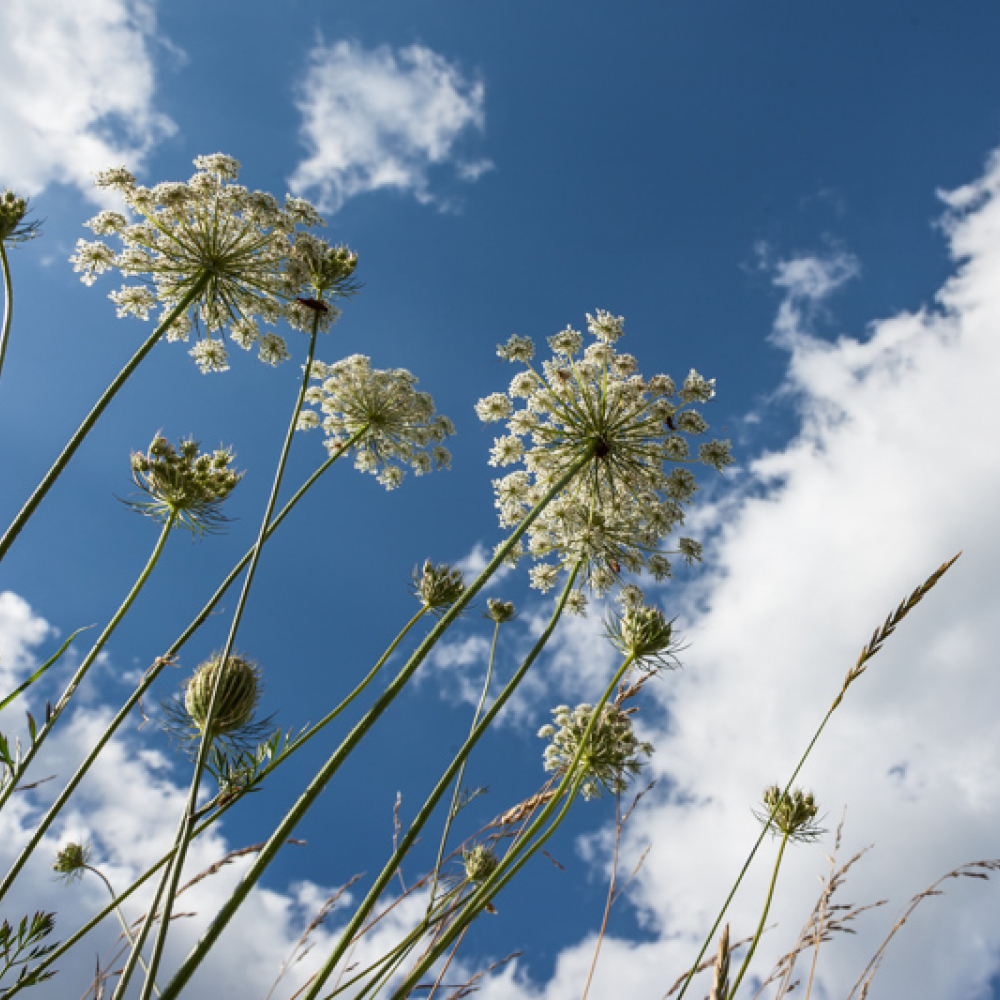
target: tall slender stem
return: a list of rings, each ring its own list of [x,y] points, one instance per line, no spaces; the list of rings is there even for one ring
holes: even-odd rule
[[[314,978],[302,1000],[313,1000],[354,940],[394,874],[472,750],[517,688],[547,643],[560,619],[573,588],[579,567],[575,566],[568,576],[566,584],[547,625],[528,655],[500,693],[494,703],[475,727],[417,814],[408,830],[350,921],[341,933],[338,943]],[[429,911],[423,922],[426,926],[429,922]]]
[[[289,834],[319,796],[329,781],[358,744],[394,700],[442,636],[507,558],[520,539],[546,507],[593,458],[593,447],[571,464],[518,526],[483,571],[451,609],[446,612],[366,715],[355,727],[316,775],[297,802],[277,827],[262,851],[216,916],[201,940],[189,954],[173,979],[164,990],[163,1000],[176,999],[234,914],[275,856]]]
[[[89,651],[40,730],[0,797],[0,809],[4,805],[44,741],[53,728],[86,674],[149,578],[176,520],[176,514],[172,513],[162,527],[158,540],[143,570],[117,611]],[[21,868],[40,838],[36,832],[28,846],[0,884],[0,900],[6,894]]]
[[[177,319],[184,314],[205,288],[211,276],[207,271],[199,277],[181,300],[162,321],[111,383],[78,428],[57,459],[13,521],[0,541],[0,561],[4,557],[18,535],[64,469],[98,419],[128,378]]]
[[[150,995],[169,929],[171,911],[196,819],[198,793],[212,742],[212,723],[225,670],[220,668],[217,673],[203,729],[203,734],[190,785],[188,799],[178,830],[176,841],[177,851],[164,879],[166,886],[161,919],[150,960],[150,968],[139,1000],[149,1000]],[[321,315],[317,312],[314,318],[305,365],[296,401],[279,458],[270,496],[261,523],[258,536],[234,613],[226,643],[219,657],[220,664],[225,665],[231,654],[273,513],[309,379]],[[151,926],[153,910],[142,930]],[[131,956],[126,968],[130,971],[135,966]]]
[[[7,878],[12,880],[23,866],[30,854],[62,809],[111,738],[160,673],[205,621],[253,555],[252,547],[236,565],[193,621],[162,657],[147,671],[137,688],[121,708],[42,819]],[[320,476],[367,431],[361,431],[337,454],[329,457],[306,481],[285,505],[268,527],[265,538],[269,538],[295,505]],[[349,704],[349,700],[359,693],[357,688],[353,694],[297,742],[303,742]],[[7,882],[0,892],[1,899]],[[282,756],[275,764],[284,760]]]
[[[445,821],[435,865],[427,912],[432,910],[436,893],[440,878],[440,869],[442,864],[451,827],[459,808],[459,799],[467,763],[467,759],[462,762],[457,775],[451,801]],[[494,626],[494,630],[487,670],[481,694],[470,728],[471,737],[482,714],[488,694],[495,661],[500,622],[496,621]]]
[[[726,996],[726,1000],[732,1000],[736,995],[738,989],[749,967],[765,927],[766,922],[773,900],[778,875],[789,838],[789,834],[786,830],[783,835],[762,914],[754,936],[736,979]]]

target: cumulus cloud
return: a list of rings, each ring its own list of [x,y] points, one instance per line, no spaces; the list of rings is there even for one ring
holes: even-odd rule
[[[56,631],[44,619],[36,615],[24,599],[11,591],[0,592],[0,684],[5,692],[19,684],[35,665],[31,651]]]
[[[0,182],[30,195],[55,182],[74,185],[93,198],[93,172],[122,164],[137,170],[154,142],[173,132],[174,124],[153,106],[155,80],[149,45],[156,35],[153,0],[51,0],[43,5],[30,0],[6,0],[0,7],[0,132],[6,139],[0,146]]]
[[[492,166],[487,159],[465,156],[460,145],[467,132],[484,132],[484,82],[466,77],[457,67],[430,49],[416,44],[396,51],[384,45],[370,51],[353,42],[341,41],[328,46],[321,43],[312,50],[297,101],[303,120],[301,133],[309,154],[297,167],[290,180],[292,191],[316,198],[325,211],[336,211],[349,197],[386,188],[413,195],[418,201],[449,208],[451,202],[432,191],[431,170],[448,164],[462,182],[473,182]]]
[[[651,767],[660,783],[627,827],[622,866],[628,873],[647,844],[653,847],[631,890],[650,941],[606,940],[591,997],[661,996],[692,959],[760,828],[751,814],[767,785],[787,779],[867,639],[906,595],[958,549],[965,554],[908,618],[847,693],[800,778],[820,802],[826,827],[835,828],[847,807],[841,860],[874,843],[852,871],[839,903],[892,902],[857,919],[855,937],[843,935],[820,949],[815,996],[845,997],[909,898],[960,863],[1000,856],[1000,758],[995,709],[1000,700],[995,638],[1000,556],[1000,456],[991,441],[1000,414],[1000,153],[979,180],[944,197],[955,272],[928,306],[876,321],[862,335],[821,338],[810,327],[811,310],[860,270],[849,255],[812,255],[784,260],[771,274],[785,294],[772,339],[789,353],[785,389],[796,402],[801,426],[786,446],[752,460],[734,492],[705,517],[720,528],[706,555],[706,572],[677,607],[690,648],[681,657],[686,668],[647,688],[660,705],[642,714],[658,748]],[[945,896],[927,899],[888,949],[875,987],[887,1000],[916,996],[983,997],[1000,964],[1000,883],[960,878],[944,884]],[[762,975],[791,946],[817,898],[832,842],[830,834],[820,844],[792,849],[778,884],[777,900],[755,964]],[[561,952],[552,980],[533,983],[523,970],[508,970],[483,992],[491,1000],[516,996],[553,1000],[579,995],[595,942],[590,938]],[[776,848],[768,844],[729,913],[735,939],[753,933]]]

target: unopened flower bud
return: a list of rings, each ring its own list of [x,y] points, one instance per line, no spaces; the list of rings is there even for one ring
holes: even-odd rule
[[[430,560],[426,560],[422,570],[413,572],[414,594],[426,609],[435,612],[442,612],[453,605],[464,593],[465,587],[461,572],[456,568],[443,564],[435,566]]]
[[[244,727],[251,721],[261,695],[260,671],[255,665],[240,656],[230,656],[223,668],[219,656],[214,656],[201,665],[187,683],[184,698],[185,709],[198,730],[204,734],[216,680],[221,668],[222,674],[211,726],[211,736],[227,735]]]
[[[463,862],[467,878],[473,882],[482,882],[489,878],[499,866],[500,862],[495,853],[489,848],[484,845],[478,845],[470,851],[463,851]]]

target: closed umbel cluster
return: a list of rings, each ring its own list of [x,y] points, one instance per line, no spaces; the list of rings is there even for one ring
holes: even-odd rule
[[[195,158],[196,173],[186,182],[163,182],[150,188],[138,184],[134,176],[122,167],[97,174],[96,186],[118,192],[138,223],[115,211],[103,211],[86,224],[99,237],[116,236],[122,245],[119,252],[100,240],[79,240],[72,263],[89,285],[104,271],[117,268],[125,278],[138,278],[141,284],[127,284],[110,294],[121,317],[130,314],[146,320],[156,308],[164,318],[201,282],[202,291],[191,305],[200,337],[190,352],[203,372],[227,370],[229,357],[221,333],[228,327],[241,347],[256,342],[260,359],[271,366],[290,357],[283,338],[274,333],[255,334],[258,319],[271,325],[284,315],[300,322],[301,310],[293,297],[299,294],[301,269],[286,273],[293,250],[296,227],[321,225],[323,220],[311,203],[290,197],[281,205],[272,195],[236,184],[240,163],[220,153]],[[187,339],[193,323],[187,314],[174,322],[167,339]]]
[[[689,439],[702,435],[709,426],[693,405],[708,402],[714,395],[714,383],[692,370],[679,389],[667,374],[643,379],[632,356],[617,352],[613,345],[623,334],[623,319],[600,310],[586,319],[593,342],[585,348],[583,334],[568,328],[547,340],[554,357],[533,368],[534,345],[528,337],[514,336],[497,350],[501,358],[526,365],[512,380],[507,393],[495,393],[476,404],[477,415],[485,422],[506,421],[507,434],[495,440],[490,462],[497,466],[521,464],[523,468],[493,482],[502,526],[515,527],[569,467],[589,455],[584,468],[545,509],[529,529],[527,550],[539,561],[531,571],[532,585],[545,592],[555,585],[563,566],[581,564],[590,588],[603,594],[625,572],[648,571],[658,580],[670,575],[669,551],[661,552],[662,541],[684,522],[684,507],[697,488],[688,464],[699,462],[720,470],[731,462],[729,441],[701,442],[693,455]],[[700,557],[699,543],[682,538],[674,551],[690,562]]]
[[[235,457],[232,451],[220,448],[211,453],[200,453],[198,441],[183,439],[177,449],[161,436],[156,436],[145,453],[133,452],[131,459],[133,481],[149,499],[145,501],[129,501],[131,507],[163,523],[173,516],[178,524],[197,534],[212,530],[225,520],[219,508],[236,487],[243,475],[230,467]]]
[[[578,752],[583,747],[575,772],[581,779],[580,790],[585,800],[597,797],[605,790],[617,793],[624,791],[630,778],[640,774],[643,757],[649,757],[653,751],[652,744],[640,741],[634,734],[629,712],[611,704],[606,704],[588,739],[586,733],[594,713],[592,705],[582,704],[573,709],[563,705],[553,710],[554,722],[541,728],[537,736],[551,740],[543,755],[545,770],[562,775],[570,768]]]
[[[195,728],[201,733],[212,737],[231,736],[250,725],[261,695],[260,673],[256,665],[242,657],[233,655],[228,658],[224,667],[220,656],[212,657],[201,665],[187,683],[184,695],[184,707]],[[222,675],[211,725],[207,727],[212,693],[221,670]]]
[[[450,466],[450,454],[440,443],[454,433],[453,423],[446,417],[436,413],[432,396],[416,389],[417,379],[405,369],[378,370],[371,367],[369,357],[354,355],[333,364],[312,362],[309,377],[318,382],[306,391],[305,401],[320,410],[302,410],[297,427],[303,430],[321,426],[326,436],[324,444],[333,455],[355,437],[355,468],[373,474],[388,490],[399,486],[404,474],[403,466],[409,466],[418,475]]]

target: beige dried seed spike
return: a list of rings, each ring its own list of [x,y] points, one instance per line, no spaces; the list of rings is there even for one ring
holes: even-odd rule
[[[729,924],[727,923],[721,932],[718,950],[714,964],[712,983],[709,1000],[726,1000],[729,988]]]
[[[884,623],[873,635],[869,643],[863,648],[855,665],[846,675],[840,693],[834,703],[835,708],[850,684],[863,674],[867,667],[867,663],[880,649],[906,615],[920,602],[961,555],[962,550],[942,565],[921,585],[889,615]]]

